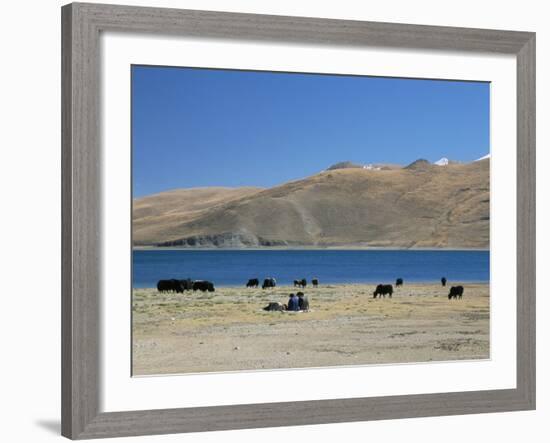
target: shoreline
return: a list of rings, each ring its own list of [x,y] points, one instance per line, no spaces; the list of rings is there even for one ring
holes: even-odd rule
[[[356,250],[381,251],[444,251],[449,252],[453,251],[462,252],[472,251],[479,252],[490,252],[490,248],[469,248],[445,247],[441,248],[429,247],[411,247],[407,248],[393,247],[357,246],[306,246],[294,247],[286,246],[260,247],[238,248],[197,247],[159,246],[133,246],[132,251],[148,250],[149,251],[175,250],[194,251],[290,251],[313,250],[355,251]]]
[[[490,287],[490,281],[485,281],[475,280],[471,281],[465,280],[461,280],[448,282],[444,288],[438,280],[428,281],[420,281],[404,280],[404,286],[439,286],[446,289],[454,285],[486,285]],[[319,287],[334,288],[341,287],[355,287],[359,288],[367,286],[375,287],[379,284],[392,284],[396,290],[395,282],[385,283],[383,279],[382,280],[357,282],[328,282],[322,281],[319,285]],[[279,284],[274,288],[267,288],[263,291],[267,292],[272,289],[279,289],[298,290],[302,291],[307,290],[315,290],[319,288],[315,287],[309,283],[305,288],[295,286],[291,283],[286,284]],[[261,284],[256,288],[247,288],[245,283],[237,285],[217,285],[213,282],[216,290],[231,289],[261,289]],[[157,290],[156,286],[132,286],[132,290]],[[192,289],[184,292],[184,293],[189,292],[193,293]]]

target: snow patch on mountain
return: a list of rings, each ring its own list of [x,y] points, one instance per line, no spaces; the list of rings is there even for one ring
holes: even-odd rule
[[[434,162],[435,165],[442,166],[447,166],[449,163],[449,159],[444,157],[438,160],[439,161]]]
[[[484,156],[480,158],[479,158],[476,160],[474,161],[480,161],[485,159],[489,159],[490,158],[490,154],[488,154]]]
[[[368,164],[363,166],[363,169],[372,170],[381,170],[381,168],[372,164]]]

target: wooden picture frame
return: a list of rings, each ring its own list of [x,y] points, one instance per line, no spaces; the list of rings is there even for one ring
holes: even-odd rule
[[[535,33],[474,29],[263,15],[74,3],[62,7],[62,371],[62,435],[75,439],[300,425],[431,416],[535,409]],[[99,152],[100,109],[99,102],[100,55],[99,36],[102,31],[164,34],[264,41],[328,44],[346,47],[369,46],[510,54],[517,59],[517,387],[513,389],[327,400],[118,412],[102,412],[99,407],[100,261],[101,160]]]

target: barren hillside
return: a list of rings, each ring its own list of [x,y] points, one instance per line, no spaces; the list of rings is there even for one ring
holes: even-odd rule
[[[374,170],[355,168],[328,170],[304,179],[290,182],[270,189],[248,188],[202,188],[171,191],[135,200],[133,210],[133,237],[135,246],[226,247],[317,246],[337,247],[358,246],[407,248],[412,247],[483,248],[489,247],[489,159],[466,164],[453,164],[438,166],[422,162],[407,168]]]

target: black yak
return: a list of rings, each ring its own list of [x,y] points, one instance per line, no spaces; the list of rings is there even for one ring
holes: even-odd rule
[[[194,282],[193,283],[193,291],[195,291],[199,290],[203,292],[214,292],[215,290],[213,283],[209,281],[199,280]]]
[[[262,288],[263,289],[276,287],[276,280],[273,278],[266,278],[263,283]]]
[[[373,298],[377,298],[377,296],[384,296],[385,299],[386,294],[388,294],[390,299],[391,297],[392,299],[393,290],[393,286],[390,284],[381,284],[377,285],[376,289],[373,294]]]
[[[449,293],[448,297],[449,301],[451,298],[460,299],[462,298],[464,290],[463,286],[452,286]]]
[[[174,279],[169,279],[171,280],[159,280],[157,284],[157,290],[162,293],[163,292],[173,292],[177,291],[178,281]]]
[[[176,292],[181,293],[185,291],[185,290],[189,290],[189,291],[193,289],[193,282],[190,278],[183,280],[178,280],[176,284]]]

